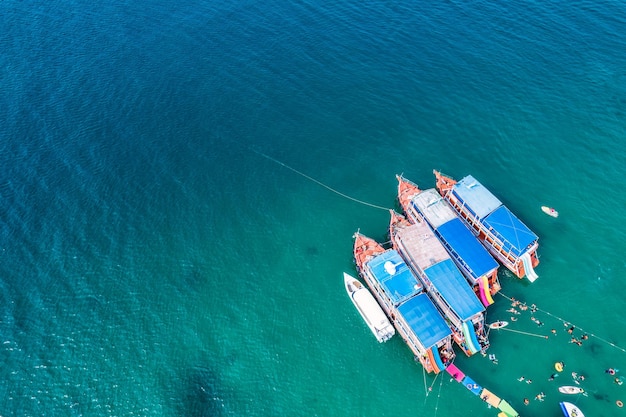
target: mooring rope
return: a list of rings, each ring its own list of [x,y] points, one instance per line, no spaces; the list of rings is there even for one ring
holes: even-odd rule
[[[539,311],[560,321],[565,324],[573,326],[589,336],[597,339],[621,351],[626,353],[626,349],[590,332],[588,332],[579,326],[572,323],[545,310],[535,307],[534,311],[538,312]],[[514,301],[513,298],[506,295],[501,292],[497,293],[510,301]]]
[[[435,412],[434,417],[436,417],[438,412],[438,406],[443,383],[444,378],[442,377],[440,381],[440,384],[438,392],[437,400],[435,406]]]
[[[294,168],[274,158],[256,150],[251,148],[248,148],[253,152],[263,157],[284,167],[309,180],[327,189],[332,192],[349,200],[374,208],[382,210],[388,211],[391,209],[385,207],[366,202],[355,198],[338,191],[310,176],[301,172]]]
[[[434,379],[429,387],[426,387],[426,375],[424,370],[424,380],[426,392],[424,403],[426,403],[428,397],[432,391],[432,388],[436,381],[439,376],[439,374],[436,374]],[[443,372],[442,370],[440,373]]]
[[[546,335],[537,334],[521,331],[505,328],[501,328],[497,330],[504,330],[506,331],[518,333],[526,335],[538,337],[546,339],[548,339],[548,336]]]

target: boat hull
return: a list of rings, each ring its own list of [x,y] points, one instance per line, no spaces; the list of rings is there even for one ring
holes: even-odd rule
[[[550,216],[555,218],[559,216],[559,213],[553,208],[545,206],[542,206],[541,209],[544,213]]]
[[[560,392],[564,394],[579,394],[584,392],[584,389],[581,388],[576,386],[562,386],[558,388],[559,392]]]
[[[344,272],[344,282],[347,292],[355,307],[360,314],[372,333],[377,339],[379,343],[385,342],[395,335],[395,330],[383,310],[367,288],[359,281],[355,278]]]
[[[573,404],[568,402],[562,402],[560,403],[561,409],[565,417],[584,417],[584,415],[580,409]]]

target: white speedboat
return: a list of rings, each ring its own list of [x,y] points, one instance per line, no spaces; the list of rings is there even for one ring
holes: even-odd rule
[[[558,217],[559,213],[553,208],[545,206],[542,206],[541,209],[544,213],[550,216],[555,218]]]
[[[370,292],[360,281],[344,272],[344,281],[347,293],[355,306],[368,326],[379,342],[384,342],[388,340],[395,334],[395,330],[382,309]]]
[[[498,329],[506,327],[509,323],[507,321],[503,321],[501,320],[493,323],[488,324],[488,327],[491,329]]]
[[[578,407],[571,403],[567,402],[561,402],[560,405],[562,410],[565,417],[584,417],[584,415],[580,409]]]
[[[564,394],[579,394],[584,392],[584,389],[581,388],[576,386],[562,386],[558,388],[559,392],[560,392]]]

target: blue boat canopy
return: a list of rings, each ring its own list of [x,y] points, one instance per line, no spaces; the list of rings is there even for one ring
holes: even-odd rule
[[[392,301],[395,306],[416,294],[422,292],[423,286],[419,280],[412,273],[397,251],[393,250],[389,250],[374,258],[366,264]]]
[[[501,206],[486,218],[482,222],[489,230],[503,242],[504,249],[511,252],[517,256],[520,256],[527,251],[528,247],[538,240],[538,237],[525,225],[505,206]]]
[[[484,307],[470,287],[468,283],[462,275],[451,259],[446,259],[428,268],[424,271],[428,278],[432,283],[436,290],[443,298],[450,307],[463,322],[484,311]]]
[[[398,307],[398,310],[402,315],[411,328],[413,332],[425,348],[428,349],[434,346],[441,340],[453,334],[443,318],[430,299],[425,293],[423,293],[410,299]]]
[[[476,238],[459,218],[455,218],[438,227],[435,232],[440,235],[445,244],[453,253],[457,259],[460,258],[460,262],[464,263],[471,273],[474,283],[477,279],[493,270],[498,268],[498,264],[485,248]]]
[[[470,175],[468,175],[454,185],[452,191],[455,196],[464,203],[467,208],[481,220],[491,213],[496,209],[502,205],[502,202],[497,198],[479,182],[475,178]]]

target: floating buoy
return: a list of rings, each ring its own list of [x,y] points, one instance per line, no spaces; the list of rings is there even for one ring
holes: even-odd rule
[[[616,403],[617,406],[621,408],[621,406],[622,408],[624,404],[623,403],[621,400],[617,400]]]
[[[563,363],[561,362],[557,362],[554,364],[554,368],[559,372],[563,371]]]

